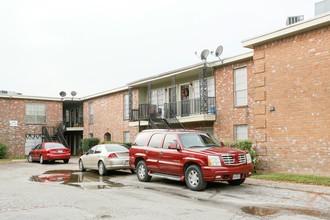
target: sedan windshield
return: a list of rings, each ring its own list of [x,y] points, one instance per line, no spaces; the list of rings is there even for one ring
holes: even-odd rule
[[[45,148],[48,149],[58,149],[65,148],[62,144],[56,143],[47,143],[46,145],[45,143]]]
[[[189,133],[185,133],[183,134],[179,134],[179,135],[182,145],[183,148],[197,148],[214,147],[219,147],[219,144],[209,136],[207,134]]]
[[[129,150],[125,147],[121,145],[115,144],[111,144],[109,145],[105,145],[107,152],[115,152],[119,151],[117,152],[123,152],[121,151],[125,152]]]

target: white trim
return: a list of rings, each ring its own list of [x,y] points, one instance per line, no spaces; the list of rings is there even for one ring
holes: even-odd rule
[[[94,94],[95,95],[91,95],[80,98],[79,100],[82,101],[90,99],[95,98],[102,96],[107,95],[114,93],[121,92],[127,90],[128,90],[128,86],[123,86],[125,87],[122,87],[106,91]]]
[[[66,127],[66,131],[83,131],[84,129],[84,127]]]
[[[251,48],[252,49],[257,45],[287,37],[311,30],[316,29],[320,27],[325,26],[330,24],[330,13],[326,13],[308,20],[299,22],[288,26],[284,28],[259,36],[253,37],[249,39],[244,40],[241,42],[243,47]]]
[[[139,122],[137,121],[133,121],[135,122],[130,122],[127,124],[131,127],[135,127],[139,126]],[[148,126],[148,121],[140,121],[140,126]]]
[[[198,69],[204,66],[204,64],[197,64],[191,67],[187,67],[172,71],[161,74],[151,77],[145,78],[141,80],[136,81],[128,84],[130,86],[136,86],[150,82],[166,78],[176,75],[178,75],[182,73],[187,72],[189,71]]]
[[[35,96],[31,96],[17,95],[8,95],[0,94],[0,98],[15,99],[19,99],[36,100],[53,101],[59,101],[60,103],[61,99],[61,98],[44,97]]]
[[[214,121],[216,120],[216,116],[213,114],[201,114],[199,115],[194,115],[182,117],[177,117],[177,119],[178,119],[180,123],[196,122],[207,121]]]
[[[221,63],[221,61],[217,61],[209,63],[209,66],[212,67],[216,67],[224,65],[227,65],[231,63],[242,61],[250,59],[254,58],[253,57],[253,51],[250,52],[242,54],[236,56],[223,59]]]

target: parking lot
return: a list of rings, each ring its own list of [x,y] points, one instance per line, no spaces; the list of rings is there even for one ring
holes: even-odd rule
[[[4,164],[0,164],[0,184],[1,188],[0,205],[1,219],[127,219],[330,219],[330,187],[311,186],[283,183],[260,181],[250,179],[240,186],[231,186],[226,183],[210,183],[205,191],[199,192],[189,190],[183,182],[179,182],[154,178],[150,182],[144,183],[138,181],[135,175],[127,171],[114,171],[105,176],[100,177],[96,171],[88,171],[83,173],[78,171],[77,158],[72,158],[68,164],[57,162],[50,164],[28,163],[24,161]]]

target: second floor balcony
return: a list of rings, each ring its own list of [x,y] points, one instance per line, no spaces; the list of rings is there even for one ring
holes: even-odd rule
[[[201,111],[201,99],[199,98],[180,101],[176,102],[166,103],[160,105],[150,104],[139,104],[139,109],[132,109],[131,118],[131,122],[148,120],[150,118],[165,118],[167,119],[176,118],[182,123],[192,122],[211,121],[215,121],[216,110],[215,105],[215,97],[208,97],[207,104],[208,108],[206,112]]]

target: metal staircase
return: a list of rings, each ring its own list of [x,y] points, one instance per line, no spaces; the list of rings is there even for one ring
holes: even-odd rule
[[[62,144],[67,148],[69,148],[67,143],[65,139],[63,134],[63,130],[61,127],[57,127],[43,126],[42,129],[43,142],[57,142]]]

